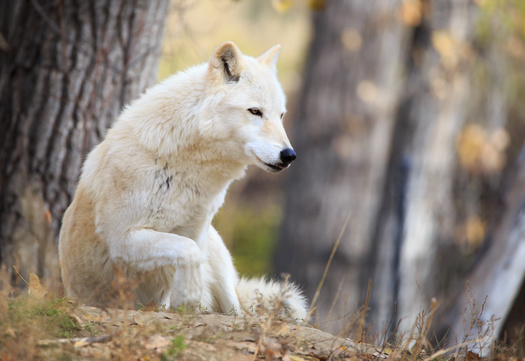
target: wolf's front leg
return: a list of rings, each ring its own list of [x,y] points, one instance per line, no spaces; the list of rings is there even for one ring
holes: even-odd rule
[[[220,312],[227,314],[232,313],[240,316],[243,315],[242,309],[235,289],[239,281],[238,274],[234,267],[232,259],[230,254],[216,230],[210,224],[208,231],[208,241],[209,263],[214,279],[212,286],[212,292],[214,297],[219,303]]]
[[[123,242],[108,242],[112,259],[122,259],[128,267],[132,268],[139,272],[150,271],[163,266],[175,266],[174,281],[161,278],[151,281],[159,284],[149,285],[161,289],[154,301],[160,305],[176,307],[182,304],[195,306],[199,304],[202,290],[202,276],[201,271],[203,255],[196,242],[189,238],[169,233],[159,232],[149,229],[137,229],[128,233]]]
[[[182,305],[187,306],[198,306],[200,303],[203,290],[202,267],[202,263],[194,264],[179,264],[176,268],[173,281],[170,301],[172,307],[177,307]]]

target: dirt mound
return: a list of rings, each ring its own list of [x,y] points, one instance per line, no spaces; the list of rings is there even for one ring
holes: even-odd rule
[[[309,360],[344,359],[361,355],[370,358],[376,351],[373,347],[334,336],[316,329],[261,317],[239,317],[216,314],[196,314],[188,312],[162,312],[107,310],[83,306],[74,308],[71,314],[77,325],[77,335],[85,337],[54,338],[37,340],[37,358],[81,360],[108,359],[167,360],[175,359],[186,360],[253,360],[257,359],[298,361]]]

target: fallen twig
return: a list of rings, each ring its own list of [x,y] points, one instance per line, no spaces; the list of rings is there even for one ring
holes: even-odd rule
[[[54,340],[39,340],[37,343],[38,346],[43,347],[56,346],[64,344],[73,343],[75,347],[81,347],[93,344],[94,343],[101,343],[109,341],[112,339],[112,335],[103,335],[99,336],[90,337],[70,338],[65,338]]]

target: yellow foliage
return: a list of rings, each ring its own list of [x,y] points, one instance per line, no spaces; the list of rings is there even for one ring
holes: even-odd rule
[[[256,56],[278,43],[283,46],[278,63],[279,78],[286,92],[291,94],[298,89],[301,82],[301,70],[311,33],[310,10],[306,1],[283,0],[259,1],[205,0],[195,1],[174,0],[166,21],[162,52],[159,67],[159,81],[179,71],[200,63],[207,62],[216,46],[226,40],[234,41],[245,54]],[[283,16],[277,16],[276,11],[284,11],[290,7]]]
[[[413,27],[417,26],[421,23],[422,17],[422,4],[420,0],[404,0],[400,8],[399,13],[400,18],[402,22],[409,26]]]
[[[475,247],[480,245],[485,235],[486,227],[486,222],[481,220],[478,216],[473,216],[468,218],[465,224],[465,231],[466,239],[469,245]]]
[[[321,11],[325,9],[326,5],[326,0],[309,0],[308,3],[309,8],[315,11]]]
[[[486,221],[482,220],[479,216],[476,215],[468,217],[457,229],[456,232],[456,237],[457,241],[466,246],[474,249],[481,245],[486,233]]]
[[[510,137],[505,129],[501,128],[491,132],[486,130],[478,124],[467,124],[459,136],[457,143],[457,149],[461,165],[468,171],[475,174],[493,174],[501,171],[505,165],[506,161],[505,151],[510,141]]]
[[[360,33],[356,30],[352,28],[346,28],[342,31],[341,36],[341,40],[344,47],[350,51],[354,52],[360,50],[362,45],[362,37]]]
[[[272,5],[275,10],[280,13],[284,13],[288,11],[291,7],[293,3],[293,0],[272,0]]]
[[[446,31],[434,31],[432,34],[432,44],[441,57],[441,61],[443,65],[446,69],[450,70],[454,69],[457,65],[459,61],[459,45],[457,41],[453,39],[450,33]]]

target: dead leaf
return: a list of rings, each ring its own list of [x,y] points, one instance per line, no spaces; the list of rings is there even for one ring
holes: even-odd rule
[[[478,354],[471,351],[468,351],[465,360],[468,361],[476,361],[481,360],[481,358]]]
[[[32,273],[31,272],[30,276],[28,292],[29,295],[38,299],[42,299],[47,293],[45,289],[41,284],[39,278],[36,274]]]
[[[145,340],[141,342],[142,346],[144,346],[146,349],[150,349],[155,350],[160,353],[164,351],[170,344],[170,339],[159,334],[156,334],[149,337]]]
[[[12,328],[7,328],[9,329],[5,330],[3,335],[5,336],[3,337],[8,336],[15,338],[16,337],[16,333],[14,329]]]

